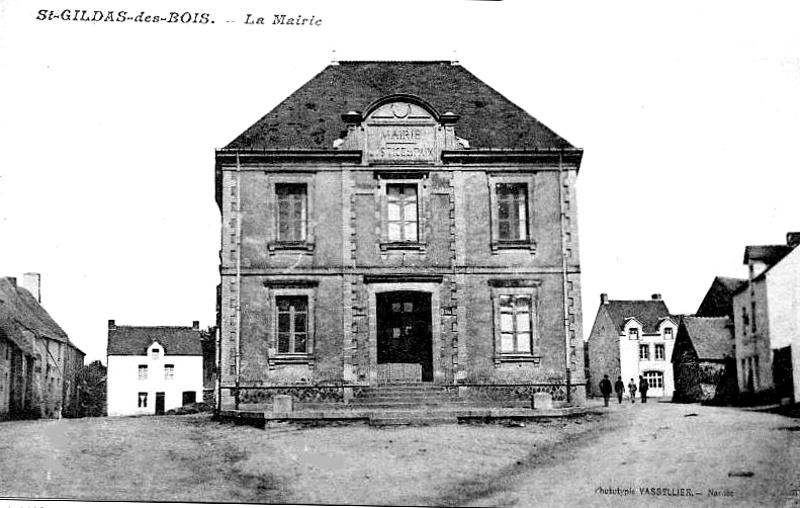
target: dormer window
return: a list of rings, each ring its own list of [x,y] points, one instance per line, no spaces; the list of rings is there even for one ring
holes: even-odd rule
[[[160,349],[156,348],[153,348],[151,351],[151,358],[154,360],[158,360],[159,358],[160,353]]]
[[[637,328],[630,328],[628,333],[629,339],[634,340],[638,340],[639,338],[639,329]]]
[[[668,327],[664,329],[664,335],[666,340],[670,340],[673,339],[673,328],[669,327]]]

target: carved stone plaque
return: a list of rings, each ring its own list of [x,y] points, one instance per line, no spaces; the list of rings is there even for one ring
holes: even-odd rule
[[[367,137],[367,156],[370,161],[385,162],[434,162],[438,156],[438,150],[436,136],[437,122],[425,109],[415,104],[400,102],[393,102],[377,108],[369,117],[366,123]]]

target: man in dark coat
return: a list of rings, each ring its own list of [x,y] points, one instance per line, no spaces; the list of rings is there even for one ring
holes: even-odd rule
[[[604,379],[599,383],[600,390],[604,400],[604,405],[607,407],[609,404],[609,399],[612,392],[612,386],[610,380],[608,379],[608,375],[604,375]]]
[[[614,389],[617,395],[619,403],[621,404],[623,399],[624,388],[624,383],[621,378],[621,376],[620,375],[614,385]]]
[[[639,390],[641,395],[641,399],[642,403],[646,403],[647,401],[647,393],[649,386],[648,382],[641,376],[640,375],[639,386]]]

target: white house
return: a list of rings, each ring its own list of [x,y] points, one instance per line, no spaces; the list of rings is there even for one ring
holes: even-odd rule
[[[127,415],[160,414],[189,403],[202,401],[203,389],[203,358],[199,322],[195,321],[192,327],[165,327],[117,326],[114,320],[108,321],[107,367],[108,415]]]
[[[588,340],[589,367],[592,392],[599,395],[598,383],[607,373],[613,382],[620,375],[627,386],[631,378],[638,382],[640,375],[647,379],[649,387],[648,395],[655,397],[672,397],[674,389],[673,369],[670,362],[679,320],[671,315],[660,294],[653,294],[651,300],[609,300],[605,292],[601,297],[601,302],[595,322]]]
[[[744,263],[748,265],[749,273],[748,283],[735,293],[733,306],[735,329],[736,353],[740,392],[744,394],[761,395],[778,399],[792,399],[797,403],[800,392],[800,248],[800,233],[787,233],[787,245],[748,246],[745,250]]]

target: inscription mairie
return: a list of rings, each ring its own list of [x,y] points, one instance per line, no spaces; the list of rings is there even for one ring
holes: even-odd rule
[[[370,152],[371,158],[394,160],[400,159],[423,160],[433,160],[436,156],[433,137],[434,133],[431,127],[402,127],[376,126],[378,141],[378,147]]]
[[[436,129],[436,122],[427,112],[414,105],[403,103],[391,103],[383,106],[374,112],[367,124],[368,156],[371,160],[388,161],[400,161],[423,162],[434,161],[437,156]]]

